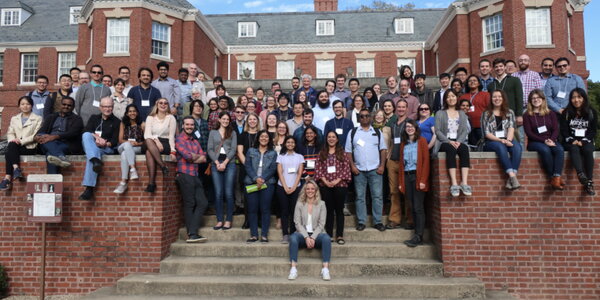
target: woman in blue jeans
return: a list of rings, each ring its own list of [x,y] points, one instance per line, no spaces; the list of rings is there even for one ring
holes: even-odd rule
[[[521,144],[515,138],[515,132],[516,124],[514,112],[508,108],[508,101],[505,92],[501,90],[495,90],[491,96],[492,100],[487,110],[483,112],[481,119],[481,127],[486,140],[484,148],[485,151],[495,151],[504,170],[508,177],[505,187],[510,190],[519,189],[521,186],[516,177],[520,164],[522,151]]]
[[[264,243],[268,242],[268,234],[270,223],[270,214],[271,200],[274,193],[277,176],[276,177],[277,166],[276,162],[277,158],[277,154],[273,149],[273,141],[266,130],[261,130],[257,134],[255,143],[256,147],[248,150],[245,163],[246,176],[244,182],[247,185],[256,185],[258,190],[247,194],[249,224],[251,237],[247,241],[247,243],[253,243],[258,241],[258,213],[260,210],[261,220],[261,237],[260,241]]]
[[[237,136],[230,125],[231,119],[230,115],[228,111],[221,111],[218,120],[219,126],[217,130],[211,130],[209,135],[207,152],[211,160],[211,171],[215,193],[215,200],[217,223],[213,228],[215,231],[220,229],[227,230],[231,228],[234,202],[234,191],[236,167],[235,164],[235,157],[237,149]],[[225,197],[227,204],[227,210],[225,222],[223,224],[223,201]]]
[[[309,178],[305,183],[301,191],[295,208],[294,221],[297,231],[291,235],[289,245],[289,251],[291,267],[288,279],[293,280],[297,278],[298,274],[297,270],[298,254],[299,247],[310,249],[317,248],[321,248],[323,269],[321,271],[321,276],[323,280],[331,280],[328,268],[331,254],[331,245],[330,236],[323,230],[326,222],[326,206],[320,195],[319,189],[315,181]]]
[[[540,157],[543,166],[550,180],[551,187],[556,190],[563,190],[564,188],[561,178],[564,160],[564,149],[558,141],[559,130],[558,117],[548,107],[545,95],[541,89],[533,89],[528,96],[527,112],[523,116],[523,122],[524,130],[528,138],[527,151],[536,151]]]

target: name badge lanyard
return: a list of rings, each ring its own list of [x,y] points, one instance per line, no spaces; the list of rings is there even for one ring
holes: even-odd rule
[[[337,124],[337,118],[334,118],[334,124],[336,129],[340,128],[343,129],[344,121],[345,121],[344,119],[346,118],[340,118],[342,119],[341,122],[341,127],[338,127]]]
[[[95,89],[92,85],[93,100],[92,98],[93,101],[100,100],[96,98]],[[102,95],[104,87],[104,85],[101,85],[101,91],[100,96]]]
[[[473,100],[479,93],[479,90],[478,92],[474,94],[470,97],[470,101],[471,105],[474,105]]]
[[[145,100],[150,101],[152,92],[152,88],[150,86],[150,89],[149,94],[147,99],[143,99],[143,96],[141,90],[142,90],[141,86],[138,90],[138,92],[140,96],[140,100],[143,101]]]
[[[540,128],[538,121],[538,119],[536,115],[534,119],[536,123],[536,128]],[[543,122],[543,126],[546,127],[545,120],[545,118],[542,118]]]
[[[570,79],[568,76],[565,81],[564,88],[559,90],[559,94],[560,92],[564,92],[566,97],[566,90],[568,83]]]
[[[98,134],[99,131],[100,133],[99,135],[101,136],[103,128],[103,120],[101,117],[101,123],[100,123],[98,127],[97,125],[95,132],[96,130],[96,134]]]
[[[504,88],[507,80],[506,79],[508,78],[508,74],[503,80],[503,82],[500,90],[504,91]],[[495,80],[494,85],[495,90],[497,90],[497,83]]]

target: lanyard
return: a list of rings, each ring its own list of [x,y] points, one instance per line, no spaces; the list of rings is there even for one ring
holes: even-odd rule
[[[101,117],[101,122],[97,128],[96,126],[96,131],[102,131],[103,125],[103,120]]]
[[[570,79],[569,77],[566,77],[564,88],[565,89],[562,89],[558,92],[562,91],[566,92],[566,90],[568,83]]]
[[[478,92],[474,94],[470,97],[470,101],[472,105],[473,103],[473,99],[477,96],[479,92]]]
[[[505,80],[509,77],[508,76],[507,74],[504,79],[501,81],[505,81],[502,84],[502,86],[500,90],[504,91],[504,87],[506,83],[507,80]],[[497,90],[497,81],[494,81],[494,89]]]
[[[97,99],[96,98],[95,91],[95,87],[92,85],[93,100],[99,100]],[[100,96],[102,96],[103,88],[104,90],[104,85],[101,85],[101,91]]]
[[[334,118],[334,122],[335,128],[339,128],[343,128],[344,123],[345,119],[344,121],[345,118],[341,117],[343,118],[339,118],[343,121],[341,121],[341,125],[342,126],[338,127],[337,122],[338,119],[336,118]]]
[[[141,90],[143,89],[140,85],[140,89],[139,87],[138,92],[140,96],[140,100],[150,100],[151,98],[152,90],[151,86],[149,89],[150,89],[148,98],[147,99],[143,99],[143,94],[142,96]]]
[[[534,119],[536,123],[536,128],[539,128],[540,127],[538,123],[537,117],[540,116],[539,113],[537,113],[534,118]],[[545,122],[545,118],[542,117],[543,122],[543,126],[546,126]]]

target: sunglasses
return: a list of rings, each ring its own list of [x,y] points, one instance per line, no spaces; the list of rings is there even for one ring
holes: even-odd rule
[[[565,68],[569,65],[568,64],[565,64],[561,65],[557,65],[556,68]]]
[[[101,71],[92,71],[89,73],[96,74],[103,74],[103,72]]]
[[[430,109],[426,107],[422,108],[417,109],[420,111],[429,111]]]

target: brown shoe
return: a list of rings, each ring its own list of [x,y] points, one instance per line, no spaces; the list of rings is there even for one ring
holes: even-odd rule
[[[553,189],[558,190],[563,190],[564,188],[563,184],[562,186],[561,183],[561,177],[559,176],[553,176],[551,180],[551,185]]]

